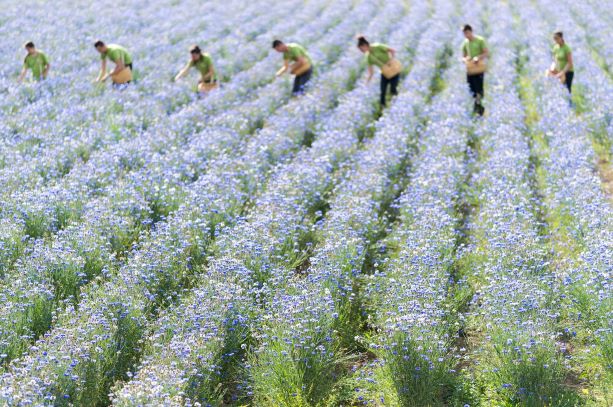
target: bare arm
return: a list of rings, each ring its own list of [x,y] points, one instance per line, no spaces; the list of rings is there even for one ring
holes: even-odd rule
[[[488,48],[484,48],[482,53],[478,56],[477,55],[477,60],[481,60],[485,58],[489,57],[489,50]]]
[[[305,65],[303,64],[308,64],[308,60],[304,57],[303,56],[299,56],[289,69],[293,72],[293,70],[299,67]]]
[[[22,82],[27,72],[27,68],[24,66],[18,78],[18,82]]]
[[[388,50],[387,51],[391,58],[395,58],[396,52],[396,50],[392,48],[388,48]]]
[[[45,78],[46,80],[49,71],[50,69],[50,65],[51,64],[47,63],[44,69],[42,75],[44,80]]]
[[[282,75],[289,70],[289,60],[284,60],[284,64],[282,68],[277,71],[276,74],[277,77]]]
[[[106,72],[106,68],[107,62],[106,64],[106,59],[103,59],[101,62],[101,67],[100,72],[95,82],[98,82],[106,80],[107,77]]]
[[[190,63],[188,63],[185,67],[181,69],[179,73],[175,76],[174,80],[177,81],[186,76],[190,68]]]
[[[468,62],[470,59],[470,57],[467,51],[467,49],[468,48],[464,47],[462,49],[463,56],[463,60],[466,62]]]
[[[207,74],[203,76],[202,80],[205,82],[209,81],[210,80],[214,77],[215,73],[213,66],[211,65]]]
[[[115,75],[122,71],[125,67],[124,61],[120,59],[120,60],[117,61],[116,64],[115,68],[110,75]]]
[[[368,70],[367,83],[369,83],[371,81],[374,74],[374,69],[372,65],[370,65],[368,66]]]

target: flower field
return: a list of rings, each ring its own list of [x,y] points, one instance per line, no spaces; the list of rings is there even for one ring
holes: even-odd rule
[[[287,0],[275,2],[231,0],[77,1],[40,2],[4,0],[0,12],[0,406],[613,406],[613,43],[613,2],[607,1],[537,0]],[[372,83],[365,83],[366,61],[355,45],[358,32],[394,48],[403,66],[398,92],[383,109],[379,103],[378,71]],[[485,82],[484,117],[474,116],[461,51],[463,23],[470,23],[486,39],[490,54]],[[92,44],[99,38],[126,46],[134,57],[134,81],[122,91],[94,83],[100,59]],[[269,47],[274,38],[301,43],[309,52],[317,68],[304,96],[292,97],[290,75],[274,79],[283,58]],[[212,56],[222,86],[204,97],[197,94],[195,72],[180,83],[172,80],[189,59],[188,47],[196,43]],[[552,33],[561,29],[574,54],[575,78],[572,97],[557,80],[542,75],[551,62]],[[50,57],[51,71],[46,81],[16,83],[25,53],[21,44],[31,40]]]

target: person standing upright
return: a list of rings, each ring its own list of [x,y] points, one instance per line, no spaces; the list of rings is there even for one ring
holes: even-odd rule
[[[357,45],[361,52],[366,54],[366,59],[368,66],[368,73],[367,82],[371,81],[374,74],[373,66],[375,65],[381,69],[381,76],[380,89],[381,87],[380,102],[381,106],[385,108],[386,102],[386,96],[388,85],[391,89],[391,93],[393,96],[397,95],[397,88],[399,81],[401,68],[395,57],[396,51],[392,48],[385,44],[379,43],[370,44],[364,36],[359,36]]]
[[[312,75],[313,69],[311,57],[303,46],[295,43],[290,43],[286,44],[277,39],[272,42],[272,48],[278,52],[283,54],[284,66],[276,72],[276,76],[279,77],[289,70],[295,77],[292,92],[293,96],[297,96],[303,94],[306,85],[309,81]]]
[[[130,83],[132,78],[133,61],[131,56],[125,48],[119,45],[113,44],[106,45],[103,41],[99,40],[94,43],[96,50],[100,53],[101,59],[101,69],[96,82],[104,82],[110,75],[112,78],[114,83],[117,84]],[[115,69],[107,73],[107,58],[115,63]]]
[[[567,88],[569,93],[572,91],[572,84],[574,77],[574,67],[572,53],[571,49],[565,41],[561,31],[554,33],[553,38],[555,43],[552,49],[553,61],[549,70],[549,74],[558,78]]]
[[[463,59],[466,65],[467,73],[467,80],[472,95],[474,99],[474,112],[482,116],[485,110],[482,104],[484,96],[484,76],[486,68],[485,60],[489,55],[489,51],[483,37],[474,34],[471,26],[467,24],[463,28],[465,39],[462,47]]]
[[[26,74],[28,69],[31,70],[34,80],[39,81],[47,78],[50,67],[50,65],[46,54],[41,51],[37,50],[33,42],[30,41],[24,45],[28,55],[25,57],[23,67],[18,79],[18,82],[22,82]]]

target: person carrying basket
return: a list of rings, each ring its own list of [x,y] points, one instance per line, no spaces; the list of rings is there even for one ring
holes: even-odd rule
[[[485,110],[482,104],[484,93],[484,74],[486,70],[486,65],[485,60],[489,55],[489,51],[483,37],[473,34],[473,30],[471,26],[467,24],[463,26],[463,32],[466,39],[462,46],[463,60],[466,65],[467,79],[471,93],[474,99],[474,112],[482,116]]]
[[[201,78],[198,83],[198,91],[201,93],[206,93],[218,87],[217,75],[213,65],[212,57],[207,53],[203,53],[197,44],[190,48],[191,59],[187,64],[175,77],[175,81],[177,81],[186,75],[191,67],[196,69],[201,73]]]
[[[368,66],[368,71],[367,84],[371,81],[374,74],[373,66],[375,65],[381,69],[381,79],[380,86],[381,90],[380,99],[381,106],[385,108],[386,102],[386,95],[388,86],[391,86],[391,94],[394,96],[398,94],[397,89],[402,68],[401,64],[395,57],[396,51],[392,48],[385,44],[377,43],[370,44],[364,36],[359,36],[357,45],[360,51],[366,55],[366,59]]]
[[[95,82],[103,82],[110,76],[114,85],[122,85],[130,83],[132,79],[132,71],[133,67],[132,62],[132,57],[125,48],[119,45],[113,44],[106,45],[103,41],[99,40],[94,43],[96,50],[101,54],[101,70]],[[114,70],[107,73],[106,60],[107,58],[114,62],[116,66]]]
[[[278,52],[283,54],[284,63],[283,67],[276,72],[276,76],[279,77],[288,71],[295,76],[292,92],[293,96],[303,95],[306,84],[309,82],[312,75],[313,69],[311,57],[303,46],[295,43],[290,43],[286,44],[277,39],[272,42],[272,48]],[[290,61],[293,64],[290,66]]]
[[[554,32],[553,39],[555,43],[552,49],[553,61],[551,66],[547,72],[548,76],[555,76],[561,83],[565,85],[570,94],[572,90],[572,84],[574,76],[574,71],[573,58],[571,49],[565,41],[562,31]]]

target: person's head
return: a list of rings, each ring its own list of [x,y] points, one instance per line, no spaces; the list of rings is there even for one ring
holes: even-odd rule
[[[559,31],[557,32],[555,32],[553,36],[553,39],[557,44],[562,45],[564,42],[563,32]]]
[[[24,47],[28,53],[29,54],[33,54],[37,51],[36,50],[34,43],[31,41],[30,41],[25,44],[24,43]]]
[[[106,45],[103,41],[99,40],[97,40],[94,44],[94,46],[99,53],[104,53],[107,51],[107,47]]]
[[[467,24],[465,24],[462,29],[464,35],[468,40],[472,40],[473,38],[473,30],[471,25]]]
[[[360,50],[361,52],[365,53],[370,50],[370,45],[367,39],[363,36],[359,36],[357,39],[357,46]]]
[[[276,50],[278,52],[283,53],[287,51],[287,45],[282,42],[281,40],[275,39],[272,43],[272,48]]]
[[[189,51],[190,51],[191,59],[194,61],[198,61],[200,58],[202,54],[202,52],[198,45],[195,45],[191,47]]]

